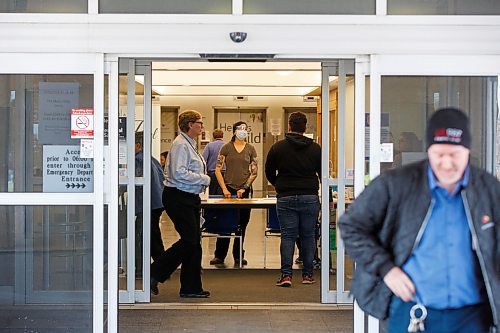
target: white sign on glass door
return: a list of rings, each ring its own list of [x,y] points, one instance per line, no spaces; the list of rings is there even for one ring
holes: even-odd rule
[[[80,146],[75,146],[43,145],[43,192],[93,192],[93,159],[80,158]]]
[[[38,139],[41,144],[56,144],[63,145],[76,144],[76,140],[71,140],[70,135],[71,108],[78,108],[79,100],[79,83],[71,82],[39,82],[39,89],[38,134]]]

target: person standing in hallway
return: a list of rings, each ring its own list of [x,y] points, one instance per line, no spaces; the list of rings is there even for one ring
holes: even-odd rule
[[[165,151],[160,154],[160,164],[163,170],[165,167],[168,154],[168,151]]]
[[[150,226],[150,256],[155,261],[164,250],[161,233],[159,225],[161,215],[164,209],[162,201],[163,183],[163,171],[159,162],[153,157],[151,157],[151,185],[150,203],[151,207]],[[143,220],[143,186],[136,186],[135,198],[136,226],[136,267],[138,272],[142,271]],[[143,167],[144,167],[143,141],[144,139],[143,132],[136,132],[135,137],[135,177],[143,177],[144,173]]]
[[[225,198],[230,198],[235,195],[239,198],[249,198],[251,186],[257,175],[257,154],[254,146],[246,142],[248,128],[246,123],[242,121],[238,121],[233,126],[233,136],[230,142],[222,146],[217,160],[215,172],[218,182],[223,192]],[[228,252],[230,239],[228,238],[218,238],[216,244],[215,257],[210,262],[211,265],[223,264]],[[239,226],[242,237],[242,247],[243,247],[246,229],[250,219],[251,209],[239,209]],[[233,243],[233,256],[235,264],[239,266],[240,262],[239,253],[239,239],[235,239]],[[247,262],[244,258],[244,251],[241,260],[241,264],[246,266]],[[227,170],[223,176],[222,172],[224,164]]]
[[[299,112],[295,112],[289,115],[288,124],[289,133],[285,134],[285,139],[277,142],[270,148],[265,165],[265,173],[268,180],[275,187],[277,194],[277,213],[281,231],[281,242],[280,246],[281,262],[281,275],[275,285],[289,288],[292,284],[292,270],[295,241],[299,234],[301,247],[300,252],[303,263],[302,284],[311,284],[315,282],[313,276],[313,263],[316,247],[315,230],[320,208],[318,193],[319,187],[319,178],[321,174],[321,147],[311,139],[304,135],[307,123],[306,114]]]
[[[392,333],[410,331],[410,309],[425,308],[427,313],[424,323],[426,333],[477,333],[498,332],[500,300],[500,226],[500,183],[494,176],[470,164],[471,136],[468,117],[460,110],[453,108],[444,108],[435,112],[428,121],[426,135],[428,159],[385,172],[373,180],[339,220],[339,227],[348,253],[357,264],[351,290],[360,307],[369,314],[380,319],[388,318],[388,331]]]
[[[209,188],[209,194],[214,195],[223,195],[222,189],[218,183],[215,173],[217,159],[222,146],[224,145],[223,137],[224,133],[221,129],[215,129],[213,132],[213,141],[207,144],[202,154],[207,164],[208,174],[210,176],[211,180]],[[225,165],[222,169],[222,175],[225,171]]]
[[[187,110],[179,114],[178,122],[181,132],[175,139],[168,155],[164,172],[165,178],[163,196],[163,202],[166,212],[172,221],[176,230],[180,234],[180,239],[164,252],[160,256],[151,266],[151,291],[153,295],[159,294],[158,283],[163,282],[181,265],[180,280],[180,297],[197,298],[209,298],[210,293],[202,289],[201,273],[201,266],[202,252],[200,236],[200,222],[201,200],[199,194],[205,191],[210,182],[205,161],[198,151],[195,139],[201,134],[203,127],[201,114],[193,110]]]

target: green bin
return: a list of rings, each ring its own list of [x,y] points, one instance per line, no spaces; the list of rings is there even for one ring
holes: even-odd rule
[[[329,230],[329,249],[332,250],[336,250],[336,229],[334,228]]]

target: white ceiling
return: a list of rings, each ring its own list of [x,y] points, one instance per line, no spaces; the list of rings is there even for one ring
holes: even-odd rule
[[[321,64],[317,62],[288,62],[240,63],[232,62],[228,63],[216,62],[154,62],[153,67],[152,82],[154,91],[161,95],[180,96],[303,96],[316,89],[321,85]],[[136,81],[143,83],[143,76],[137,76]]]

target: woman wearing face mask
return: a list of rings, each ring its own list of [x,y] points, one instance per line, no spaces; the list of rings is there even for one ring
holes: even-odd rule
[[[248,135],[247,128],[247,123],[240,121],[233,124],[233,136],[230,142],[221,147],[218,157],[215,172],[218,182],[223,191],[225,199],[235,195],[238,198],[249,198],[250,190],[251,185],[257,176],[257,155],[254,146],[245,141]],[[218,238],[216,243],[215,258],[210,261],[211,265],[223,264],[229,248],[230,238]],[[250,209],[240,209],[239,216],[239,224],[242,235],[242,241],[244,244],[245,233],[250,217]],[[233,256],[235,265],[239,265],[239,239],[235,239],[233,246]],[[225,163],[226,169],[224,176],[222,174],[222,169]],[[242,259],[241,265],[246,265],[247,261]]]

